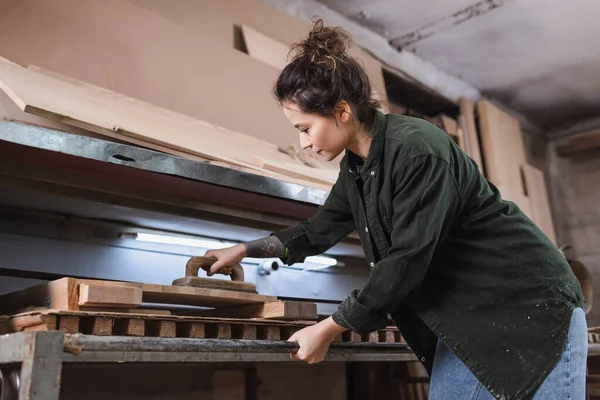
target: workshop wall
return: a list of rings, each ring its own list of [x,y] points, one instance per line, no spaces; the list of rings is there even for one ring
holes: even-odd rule
[[[600,152],[596,151],[578,154],[568,158],[558,156],[554,150],[559,141],[552,141],[548,147],[548,162],[551,179],[551,197],[553,202],[555,225],[559,242],[564,245],[569,244],[573,248],[566,253],[571,257],[575,257],[585,265],[591,273],[596,288],[600,278],[600,189],[598,185],[600,181]],[[600,294],[596,289],[595,298],[592,308],[588,316],[588,326],[600,326]]]
[[[287,46],[306,35],[311,27],[259,0],[153,1],[133,1],[111,0],[99,2],[90,0],[67,0],[59,2],[33,1],[4,3],[0,15],[0,55],[22,65],[32,64],[219,125],[267,140],[285,147],[297,142],[297,134],[285,119],[270,91],[280,71],[234,48],[234,26],[245,24]],[[360,56],[378,92],[386,96],[380,64],[365,52],[355,49],[354,54]],[[23,114],[10,105],[5,104],[8,100],[2,92],[0,102],[0,115],[23,120]],[[48,126],[47,120],[27,116],[26,120]]]

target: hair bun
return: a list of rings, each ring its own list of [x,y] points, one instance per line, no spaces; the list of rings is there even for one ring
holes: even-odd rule
[[[290,52],[293,56],[291,62],[294,63],[311,63],[326,66],[335,70],[337,62],[347,57],[346,49],[350,46],[352,42],[351,35],[341,27],[326,27],[321,18],[314,22],[313,28],[306,39],[292,45]]]

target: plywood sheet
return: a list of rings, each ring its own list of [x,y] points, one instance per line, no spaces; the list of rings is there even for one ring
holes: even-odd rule
[[[522,170],[526,162],[524,145],[519,122],[513,117],[509,115],[490,102],[485,100],[477,104],[483,153],[487,178],[499,188],[504,199],[515,202],[527,215],[531,215],[529,201],[524,190],[523,174]]]
[[[524,173],[528,197],[529,197],[531,210],[530,216],[534,223],[556,244],[556,237],[550,205],[543,171],[525,163],[524,169]]]
[[[301,179],[311,180],[322,183],[332,184],[336,182],[339,172],[334,170],[314,168],[288,162],[279,162],[255,156],[253,159],[255,165],[267,170]]]
[[[224,130],[206,122],[202,121],[134,99],[112,91],[72,80],[64,80],[30,69],[23,68],[7,60],[0,58],[0,86],[23,111],[64,122],[102,134],[118,135],[123,141],[131,138],[196,156],[252,167],[251,154],[267,155],[274,160],[289,160],[272,145],[265,145],[259,140],[240,133]]]
[[[474,107],[474,103],[466,98],[460,98],[459,103],[460,109],[465,141],[464,148],[467,153],[475,162],[478,165],[480,172],[484,173],[479,139],[475,120]]]
[[[249,55],[281,71],[288,64],[287,57],[290,48],[282,43],[246,25],[242,25],[241,28],[244,38],[246,47]]]

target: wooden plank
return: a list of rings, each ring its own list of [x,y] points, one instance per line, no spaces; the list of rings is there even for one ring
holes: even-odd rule
[[[464,136],[465,151],[475,162],[478,166],[481,173],[484,173],[481,152],[474,111],[474,104],[472,101],[465,98],[460,98],[459,103],[463,128]]]
[[[142,284],[143,302],[172,304],[193,305],[211,307],[217,307],[241,305],[247,304],[268,302],[277,300],[275,296],[268,296],[250,293],[239,292],[216,289],[210,289],[149,284]]]
[[[100,317],[86,317],[80,318],[80,322],[79,331],[84,334],[101,335],[111,335],[114,322],[114,318]]]
[[[150,320],[146,322],[146,335],[149,336],[164,337],[171,338],[176,337],[176,325],[175,321],[161,320]]]
[[[241,291],[251,293],[257,293],[256,289],[256,285],[248,282],[210,278],[206,278],[195,276],[187,276],[185,277],[179,278],[173,281],[172,285],[175,286],[201,287],[202,288]]]
[[[362,339],[361,335],[353,331],[346,331],[342,333],[342,337],[344,342],[360,342],[363,340]]]
[[[252,325],[244,325],[241,324],[237,325],[232,325],[232,338],[234,339],[249,340],[253,340],[257,339],[257,327]]]
[[[441,114],[440,117],[442,124],[443,130],[449,135],[457,137],[459,147],[466,151],[465,142],[463,132],[460,128],[458,121],[455,120],[447,116],[448,115]]]
[[[257,335],[258,339],[263,340],[281,340],[281,335],[279,327],[275,326],[258,326],[257,329]]]
[[[290,162],[281,162],[270,160],[260,157],[254,156],[252,162],[256,165],[264,169],[296,178],[314,181],[327,184],[334,184],[337,180],[339,172],[334,170],[315,168],[304,166]]]
[[[113,285],[104,285],[81,283],[79,286],[79,300],[78,304],[81,306],[106,307],[125,308],[133,308],[141,306],[142,302],[142,289],[133,287]]]
[[[207,316],[242,318],[256,318],[271,319],[294,320],[317,319],[317,312],[316,303],[291,301],[276,301],[274,302],[269,302],[225,308],[218,308],[211,310],[204,310],[197,313],[196,315]]]
[[[545,182],[545,177],[543,171],[525,163],[523,169],[527,192],[530,202],[530,207],[531,211],[530,216],[532,220],[548,237],[552,242],[556,244],[556,237],[548,195]]]
[[[66,333],[79,333],[79,317],[74,315],[61,315],[58,319],[58,329]]]
[[[379,331],[379,342],[384,343],[396,343],[394,331],[386,330],[381,330],[383,331]]]
[[[246,400],[246,370],[218,370],[213,372],[211,388],[212,400]]]
[[[288,63],[287,58],[290,47],[246,25],[241,25],[241,29],[244,39],[247,51],[250,56],[279,70],[283,70]]]
[[[172,315],[171,311],[162,309],[148,309],[142,308],[124,309],[120,308],[98,307],[94,307],[80,306],[80,311],[105,312],[116,312],[120,313],[143,314],[147,314],[163,316],[168,316]]]
[[[240,133],[218,128],[211,124],[168,110],[86,83],[76,84],[72,79],[68,81],[16,65],[4,59],[0,59],[0,86],[23,111],[45,117],[51,117],[59,121],[75,125],[100,134],[118,134],[120,140],[126,141],[130,138],[144,141],[150,147],[155,144],[192,155],[244,166],[252,166],[252,154],[267,155],[269,159],[284,161],[290,159],[271,146],[264,146],[260,140]]]
[[[566,157],[585,151],[590,151],[600,149],[600,129],[595,131],[587,132],[570,138],[560,145],[556,146],[556,151],[559,156]]]
[[[72,278],[63,278],[57,280],[38,285],[1,296],[0,297],[0,307],[4,313],[9,314],[17,313],[21,309],[30,306],[40,306],[60,310],[70,310],[75,311],[79,309],[78,304],[78,288],[77,281]]]
[[[205,338],[205,323],[188,322],[190,323],[177,323],[177,337],[190,338]]]
[[[12,331],[17,332],[24,331],[28,331],[27,327],[28,328],[33,326],[44,327],[40,330],[57,330],[57,320],[56,316],[52,315],[34,314],[36,315],[28,315],[11,317],[9,321],[10,326]]]
[[[522,168],[526,161],[524,145],[519,123],[516,119],[501,110],[490,102],[484,100],[477,103],[477,109],[479,116],[481,138],[487,177],[500,191],[503,198],[515,202],[525,214],[531,215],[529,201],[524,191]]]
[[[116,335],[135,336],[140,336],[140,337],[145,335],[145,322],[143,319],[133,318],[120,318],[115,320],[114,331]]]
[[[223,339],[230,339],[232,336],[232,327],[230,324],[220,323],[214,323],[212,324],[207,324],[205,327],[206,337],[210,338]]]

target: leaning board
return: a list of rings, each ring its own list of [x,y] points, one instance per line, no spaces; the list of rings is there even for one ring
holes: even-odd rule
[[[285,162],[288,169],[293,173],[295,166],[292,158],[278,151],[276,146],[241,133],[227,130],[197,119],[172,111],[99,87],[55,74],[34,67],[27,69],[0,57],[0,88],[25,112],[55,120],[111,137],[182,156],[220,161],[253,169],[258,169],[252,162],[252,157],[257,155],[276,162]],[[316,176],[320,169],[314,169]]]

